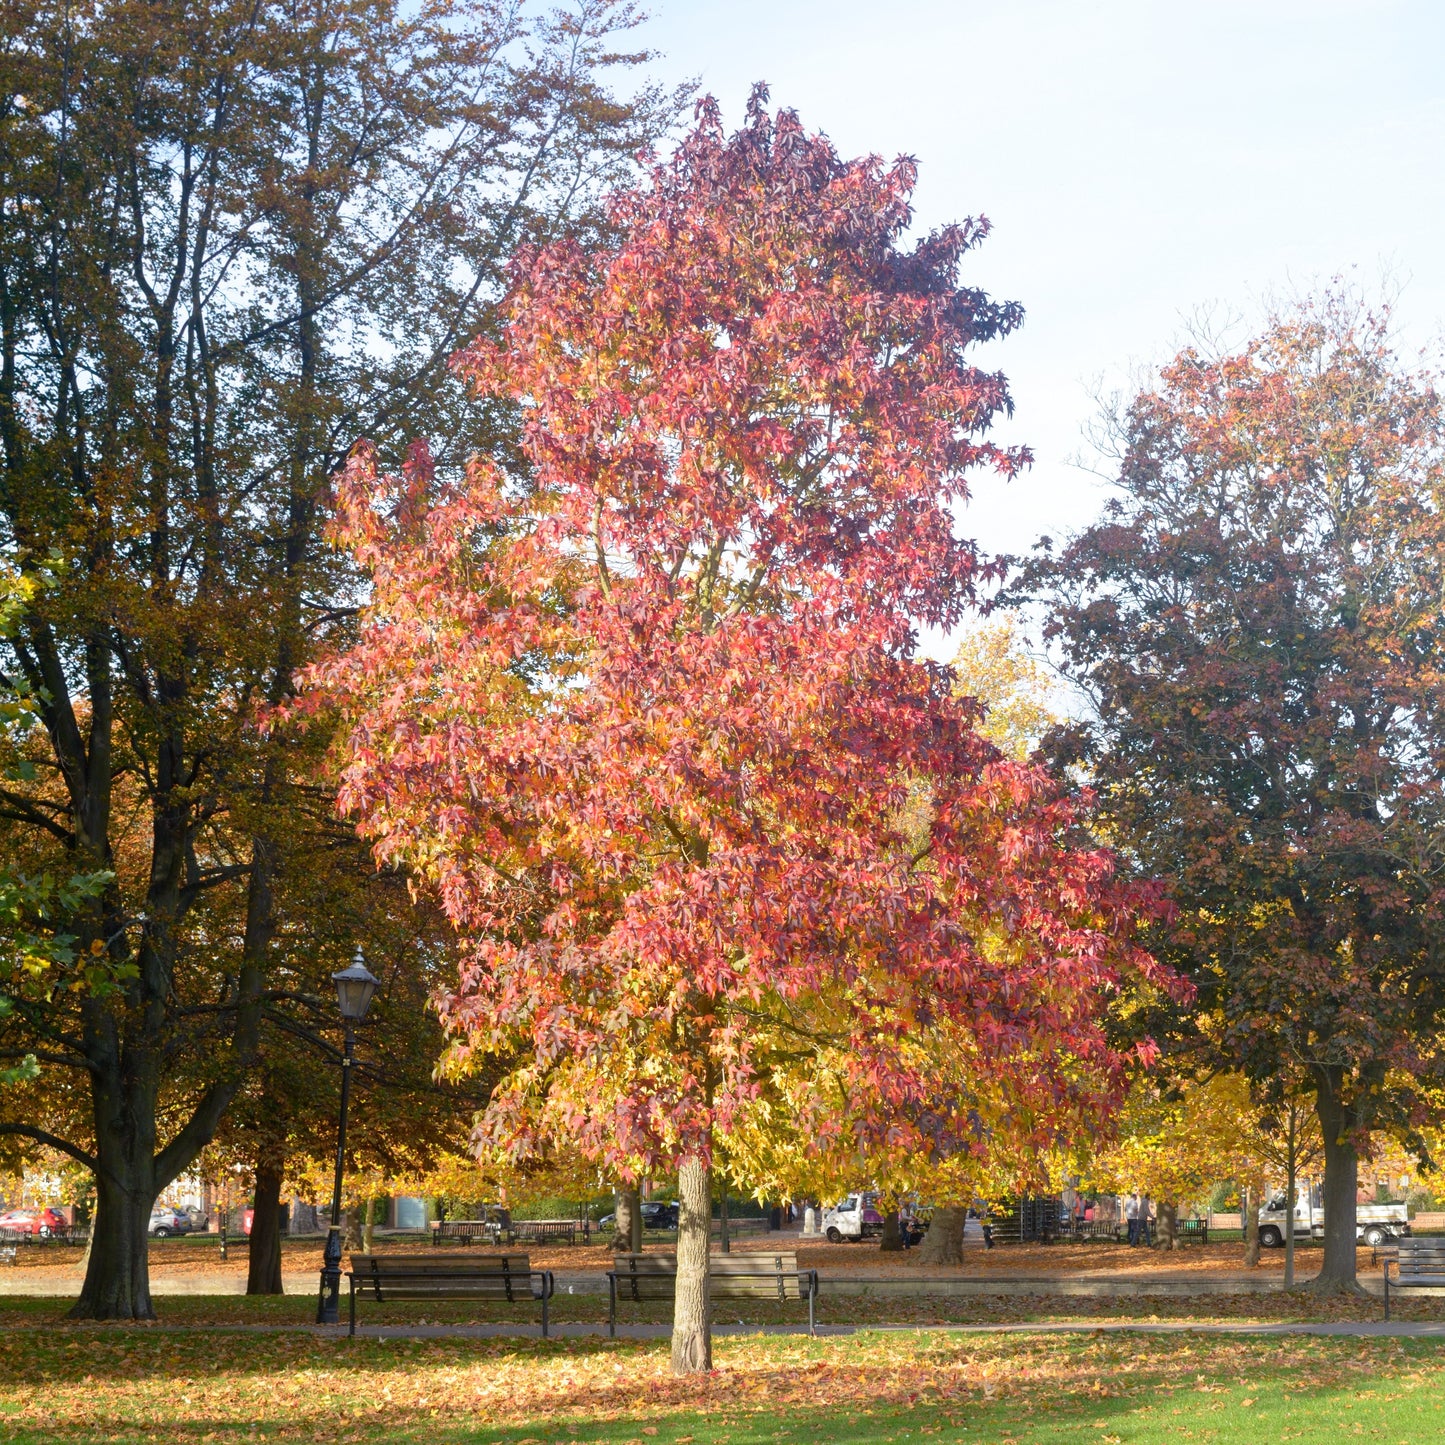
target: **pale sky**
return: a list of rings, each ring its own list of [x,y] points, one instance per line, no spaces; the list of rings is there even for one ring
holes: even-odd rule
[[[1373,288],[1387,271],[1402,288],[1396,312],[1411,347],[1432,343],[1445,325],[1445,0],[872,0],[652,0],[645,41],[664,53],[655,67],[669,81],[695,76],[736,124],[755,79],[848,155],[913,153],[922,165],[916,204],[920,227],[981,212],[993,221],[993,235],[969,264],[967,279],[1026,307],[1025,327],[983,358],[1009,374],[1018,413],[999,436],[1032,446],[1035,468],[1010,486],[981,484],[962,524],[989,551],[1025,550],[1041,531],[1057,536],[1087,522],[1099,508],[1103,486],[1068,462],[1080,449],[1096,379],[1120,386],[1132,372],[1171,353],[1189,315],[1205,305],[1255,313],[1263,295],[1349,272]]]

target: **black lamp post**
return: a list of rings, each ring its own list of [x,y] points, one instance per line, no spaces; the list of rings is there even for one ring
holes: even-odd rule
[[[352,966],[331,975],[337,987],[339,1006],[345,1029],[338,1137],[331,1216],[321,1271],[317,1324],[339,1324],[340,1265],[342,1256],[341,1217],[344,1156],[351,1073],[354,1057],[354,1025],[365,1017],[378,981],[365,967],[362,951],[358,945]]]

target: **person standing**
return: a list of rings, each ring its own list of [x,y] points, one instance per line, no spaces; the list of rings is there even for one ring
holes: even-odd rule
[[[1140,1200],[1137,1192],[1131,1192],[1127,1197],[1125,1203],[1125,1216],[1127,1231],[1127,1242],[1130,1247],[1138,1245],[1139,1231],[1139,1212]]]

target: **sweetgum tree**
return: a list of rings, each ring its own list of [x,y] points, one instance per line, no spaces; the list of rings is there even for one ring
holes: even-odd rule
[[[848,161],[755,93],[742,130],[727,138],[711,101],[676,154],[614,203],[615,246],[548,245],[517,262],[503,328],[457,358],[477,392],[516,404],[525,418],[523,466],[483,455],[445,486],[419,444],[401,478],[380,477],[370,448],[358,447],[339,485],[339,533],[375,581],[359,646],[314,674],[316,700],[336,699],[353,714],[343,799],[385,862],[405,861],[435,886],[467,949],[457,988],[443,999],[455,1069],[497,1052],[514,1063],[479,1124],[479,1148],[520,1158],[577,1148],[619,1176],[677,1170],[681,1203],[673,1363],[680,1373],[709,1366],[708,1225],[713,1157],[763,1158],[762,1131],[821,1161],[986,1160],[995,1137],[1036,1144],[1067,1120],[1097,1119],[1118,1090],[1120,1062],[1100,1017],[1124,979],[1155,971],[1130,942],[1134,900],[1117,889],[1110,857],[1076,838],[1076,812],[1043,772],[1006,760],[974,730],[975,707],[951,695],[951,674],[915,658],[915,622],[950,628],[972,603],[981,563],[951,525],[970,467],[1015,471],[1024,459],[983,439],[1007,395],[1003,378],[971,367],[967,348],[1011,331],[1021,313],[960,284],[957,271],[986,224],[950,226],[907,248],[912,162]]]
[[[1241,1067],[1267,1097],[1279,1079],[1308,1079],[1324,1136],[1326,1241],[1320,1288],[1346,1288],[1355,1282],[1355,1206],[1359,1153],[1384,1131],[1409,1139],[1427,1114],[1445,996],[1445,905],[1441,806],[1445,772],[1440,571],[1445,552],[1445,430],[1433,379],[1404,368],[1390,346],[1387,320],[1334,293],[1281,316],[1234,355],[1184,350],[1122,415],[1118,500],[1101,522],[1037,564],[1031,585],[1051,602],[1053,630],[1068,669],[1097,705],[1091,724],[1057,740],[1060,758],[1084,759],[1097,784],[1108,832],[1147,874],[1167,879],[1177,912],[1157,934],[1156,950],[1197,983],[1201,1008],[1180,1032],[1180,1047],[1201,1060]]]

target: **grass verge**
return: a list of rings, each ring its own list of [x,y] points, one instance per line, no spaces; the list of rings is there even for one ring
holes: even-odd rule
[[[1261,1322],[1270,1321],[1363,1322],[1382,1319],[1382,1302],[1361,1296],[1326,1298],[1301,1291],[1285,1294],[1099,1297],[1046,1295],[823,1295],[817,1308],[820,1324],[895,1324],[920,1325],[1119,1321]],[[233,1295],[161,1296],[154,1302],[161,1323],[180,1325],[308,1325],[314,1320],[315,1295],[272,1297]],[[468,1300],[360,1305],[359,1322],[381,1324],[503,1322],[535,1328],[541,1316],[536,1305],[509,1306]],[[719,1301],[714,1315],[719,1324],[806,1324],[807,1304],[760,1301]],[[69,1298],[0,1296],[0,1327],[63,1324]],[[606,1324],[606,1296],[561,1293],[551,1300],[550,1315],[555,1322]],[[1445,1318],[1445,1294],[1392,1299],[1392,1317],[1405,1321],[1437,1322]],[[622,1322],[665,1323],[671,1319],[670,1303],[621,1304],[618,1317]]]
[[[1060,1445],[1149,1445],[1194,1440],[1220,1445],[1365,1436],[1412,1444],[1445,1439],[1445,1344],[1431,1340],[1011,1335],[960,1338],[920,1332],[823,1340],[751,1336],[718,1340],[713,1375],[676,1381],[663,1344],[601,1341],[340,1341],[304,1335],[177,1334],[136,1329],[55,1331],[11,1326],[0,1337],[0,1438],[17,1445],[126,1445],[138,1442],[342,1441],[354,1445],[553,1445],[557,1442],[610,1442],[614,1445],[761,1445],[765,1442],[1044,1442]]]

